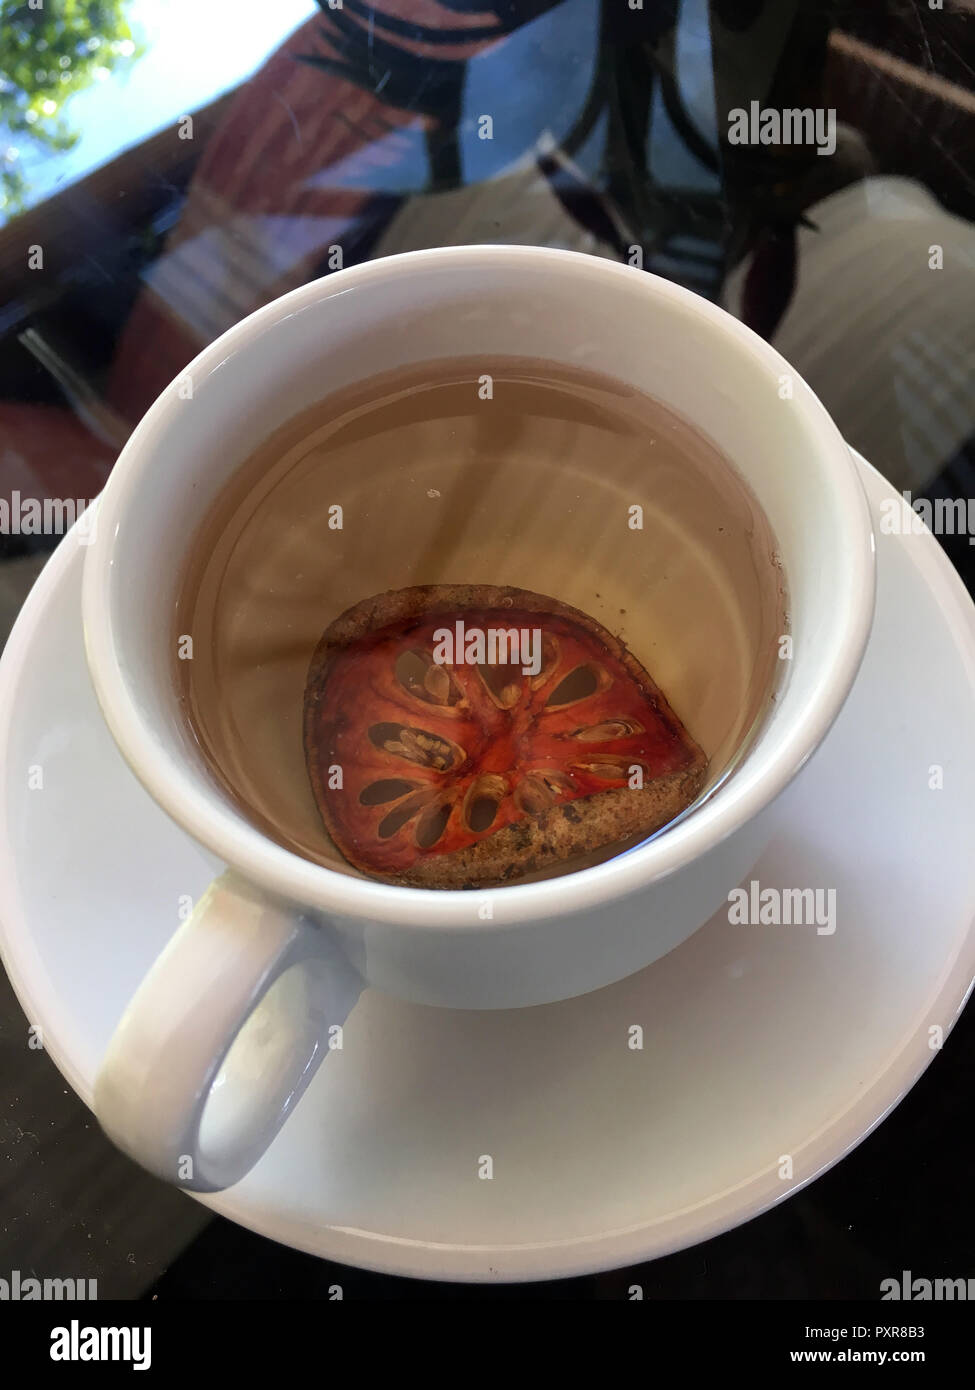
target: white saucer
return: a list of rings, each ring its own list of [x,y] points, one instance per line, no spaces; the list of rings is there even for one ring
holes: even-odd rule
[[[503,1013],[461,1013],[408,1005],[368,990],[346,1027],[344,1052],[333,1052],[265,1159],[235,1190],[205,1200],[214,1210],[281,1242],[340,1261],[393,1273],[446,1279],[515,1280],[569,1275],[646,1260],[714,1235],[788,1196],[846,1153],[896,1104],[934,1056],[928,1028],[950,1028],[965,1000],[975,968],[975,608],[933,538],[878,533],[879,591],[875,629],[855,692],[813,764],[780,801],[779,837],[752,875],[763,887],[836,888],[838,927],[832,936],[808,926],[731,926],[722,914],[652,968],[615,986],[563,1004]],[[176,925],[180,895],[196,896],[220,866],[170,823],[128,772],[100,719],[84,665],[78,602],[83,548],[69,535],[44,570],[17,623],[0,667],[0,760],[5,776],[0,815],[0,947],[29,1022],[42,1024],[48,1053],[89,1105],[98,1059],[130,995]],[[891,487],[863,463],[875,518]],[[29,790],[29,767],[43,768],[43,790]],[[627,1046],[633,1024],[644,1029],[643,1051]],[[493,1179],[478,1178],[481,1155],[493,1156]],[[928,788],[933,764],[943,766],[944,789]],[[792,1156],[793,1178],[779,1177],[781,1156]]]

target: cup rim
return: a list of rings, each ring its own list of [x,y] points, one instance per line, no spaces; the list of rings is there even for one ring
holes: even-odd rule
[[[628,896],[680,870],[744,826],[780,794],[821,743],[839,713],[856,677],[872,624],[875,590],[875,545],[868,504],[850,450],[819,399],[773,347],[725,311],[663,277],[583,253],[537,246],[474,245],[405,252],[347,268],[297,288],[248,315],[207,346],[156,399],[128,439],[97,502],[97,525],[84,562],[82,608],[87,661],[98,702],[115,741],[136,777],[170,817],[205,847],[266,891],[309,908],[353,919],[376,919],[424,929],[501,929],[528,921],[584,911]],[[479,266],[525,268],[542,262],[577,276],[625,278],[650,301],[664,299],[683,312],[704,316],[734,347],[756,359],[776,379],[787,370],[794,383],[793,405],[828,476],[838,524],[846,526],[853,600],[839,613],[830,661],[824,662],[815,694],[782,735],[780,746],[760,762],[747,753],[734,775],[682,821],[622,856],[543,881],[470,890],[443,890],[391,885],[360,878],[309,861],[241,822],[215,792],[210,798],[157,745],[127,684],[112,626],[112,591],[121,580],[113,558],[114,540],[129,498],[137,491],[148,446],[165,433],[170,412],[179,407],[178,382],[189,372],[197,380],[221,367],[278,321],[352,289],[430,265],[463,268],[469,276]],[[477,913],[486,898],[492,903],[490,918]]]

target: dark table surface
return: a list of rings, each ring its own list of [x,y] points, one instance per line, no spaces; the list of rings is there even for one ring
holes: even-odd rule
[[[197,351],[245,314],[305,281],[372,257],[433,245],[496,241],[561,246],[642,266],[718,302],[775,344],[813,386],[850,442],[913,498],[975,497],[975,226],[975,0],[836,0],[554,0],[401,0],[246,4],[233,0],[124,0],[82,7],[77,21],[0,2],[0,495],[94,497],[143,410]],[[430,1284],[338,1268],[248,1233],[148,1177],[115,1151],[43,1052],[24,1060],[25,1018],[0,974],[0,1275],[39,1264],[98,1280],[101,1297],[314,1297],[340,1281],[347,1297],[427,1297]],[[970,1009],[918,1085],[870,1138],[819,1181],[745,1227],[641,1268],[551,1284],[507,1287],[432,1286],[446,1298],[624,1297],[634,1281],[652,1298],[877,1298],[880,1278],[906,1268],[954,1278],[975,1276],[969,1128],[975,1029]],[[4,636],[58,536],[0,536],[0,631]],[[735,144],[733,110],[808,108],[824,113],[813,144]],[[975,552],[964,535],[939,538],[971,589]]]

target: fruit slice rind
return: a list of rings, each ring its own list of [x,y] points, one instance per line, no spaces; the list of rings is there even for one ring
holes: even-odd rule
[[[504,882],[552,862],[635,835],[652,833],[688,806],[703,786],[708,762],[650,677],[623,644],[586,615],[546,596],[496,586],[446,585],[416,587],[376,596],[349,609],[326,630],[311,660],[305,698],[305,751],[311,782],[323,821],[337,846],[354,866],[385,881],[443,887],[472,887]],[[495,668],[488,676],[475,665],[434,666],[428,659],[434,629],[462,616],[468,626],[540,627],[543,634],[542,670],[534,677]],[[370,800],[368,788],[398,779],[412,786],[394,801]],[[579,671],[588,671],[588,693],[573,692],[566,683]],[[343,790],[329,789],[327,772],[335,762],[343,768]],[[438,703],[429,696],[449,690],[451,703]],[[636,768],[643,774],[643,787],[630,781]],[[551,704],[553,694],[571,696]]]

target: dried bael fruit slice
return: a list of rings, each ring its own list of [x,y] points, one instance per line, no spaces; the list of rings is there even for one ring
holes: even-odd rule
[[[310,780],[324,823],[337,847],[353,866],[384,881],[438,888],[473,888],[503,883],[553,863],[658,829],[690,804],[703,786],[708,762],[639,661],[594,619],[551,598],[509,587],[444,584],[390,591],[357,604],[329,625],[312,656],[305,694],[304,741]],[[491,634],[541,634],[511,662],[512,648]],[[443,637],[457,633],[456,650]]]

